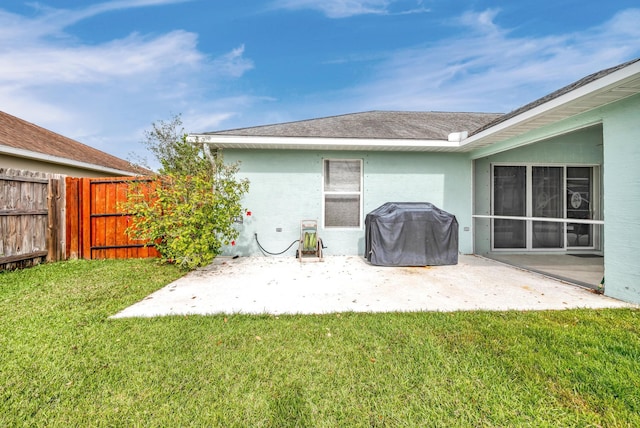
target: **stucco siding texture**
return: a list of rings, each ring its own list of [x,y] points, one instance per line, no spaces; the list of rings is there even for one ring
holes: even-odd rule
[[[457,216],[460,225],[460,252],[472,253],[471,233],[463,229],[471,224],[471,211],[470,162],[466,156],[458,154],[416,154],[364,152],[309,151],[225,150],[225,161],[230,162],[240,161],[240,176],[248,178],[251,183],[250,190],[243,203],[252,213],[240,227],[241,235],[236,246],[230,250],[239,255],[261,255],[255,241],[256,232],[262,245],[271,252],[280,252],[300,236],[300,221],[309,219],[318,221],[319,234],[328,248],[324,251],[328,255],[364,255],[364,216],[384,203],[392,201],[413,202],[429,202]],[[363,163],[362,215],[360,228],[325,228],[323,224],[323,159],[361,159]],[[295,245],[286,254],[295,255]]]
[[[609,107],[604,114],[604,154],[605,166],[604,170],[605,254],[605,293],[609,296],[632,302],[640,302],[640,265],[638,261],[640,249],[640,96],[635,96]]]

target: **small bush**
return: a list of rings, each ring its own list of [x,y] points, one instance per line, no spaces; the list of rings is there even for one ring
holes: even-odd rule
[[[132,214],[132,224],[126,231],[131,238],[153,243],[165,261],[173,262],[186,269],[191,269],[208,264],[222,252],[223,247],[236,240],[238,233],[234,226],[236,219],[242,216],[244,212],[241,203],[242,198],[249,188],[249,181],[236,179],[239,164],[225,164],[222,153],[211,154],[205,144],[188,142],[185,134],[179,139],[175,127],[181,124],[179,117],[175,117],[170,123],[153,124],[153,131],[147,133],[147,146],[160,162],[161,166],[158,175],[154,176],[151,182],[138,184],[132,188],[123,209]]]

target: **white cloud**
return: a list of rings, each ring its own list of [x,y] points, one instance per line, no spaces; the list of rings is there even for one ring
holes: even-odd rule
[[[372,14],[377,15],[403,14],[422,13],[430,11],[422,6],[422,0],[415,1],[416,7],[406,7],[396,10],[391,6],[397,6],[397,3],[405,3],[404,1],[398,0],[275,0],[273,6],[278,9],[296,10],[309,9],[318,11],[330,18],[345,18],[358,15]]]
[[[199,110],[197,111],[188,111],[184,117],[184,122],[185,128],[193,131],[194,132],[206,132],[218,129],[224,123],[236,114],[233,112],[211,113]]]
[[[307,9],[317,10],[332,18],[341,18],[363,14],[384,14],[389,3],[389,0],[295,0],[279,0],[275,2],[275,7],[279,8],[292,10]]]
[[[357,110],[383,109],[420,110],[461,110],[506,112],[518,107],[589,74],[640,55],[640,9],[631,9],[619,13],[603,24],[582,32],[535,38],[514,37],[508,29],[501,28],[494,23],[496,11],[490,10],[478,13],[465,13],[459,21],[469,29],[456,38],[445,39],[431,45],[404,49],[393,53],[378,65],[368,82],[343,92],[339,96],[353,101],[341,105]]]
[[[30,5],[40,14],[36,17],[31,19],[15,14],[0,10],[0,41],[8,36],[24,45],[46,36],[68,37],[63,32],[64,28],[83,20],[106,12],[136,8],[188,2],[193,0],[114,0],[92,5],[79,9],[58,9],[47,7],[37,3]]]
[[[98,82],[120,77],[155,73],[181,66],[196,67],[204,61],[204,55],[197,51],[197,35],[181,31],[175,31],[155,38],[148,38],[135,34],[122,39],[95,46],[81,45],[77,46],[60,43],[42,42],[36,45],[14,47],[0,51],[0,63],[6,64],[0,70],[0,82],[14,82],[32,86],[45,84]]]
[[[484,33],[494,33],[502,31],[494,22],[495,17],[500,13],[499,9],[488,9],[479,13],[470,11],[464,13],[458,20],[460,24],[472,30]]]
[[[76,10],[38,9],[36,16],[28,18],[0,10],[0,105],[2,110],[110,153],[124,158],[131,149],[130,143],[141,139],[140,124],[167,118],[171,111],[186,111],[191,103],[207,103],[202,95],[228,79],[237,79],[253,67],[253,62],[244,56],[244,46],[237,47],[217,57],[212,57],[198,50],[198,34],[180,30],[152,36],[134,33],[104,43],[86,44],[65,33],[67,26],[104,12],[129,8],[175,3],[185,0],[122,0],[101,3]],[[221,119],[231,117],[236,106],[230,103],[213,111],[208,121],[201,119],[194,124],[218,124]]]
[[[217,75],[236,77],[240,77],[247,71],[253,68],[253,62],[243,57],[245,47],[243,45],[218,58],[212,62],[212,66],[213,72]]]

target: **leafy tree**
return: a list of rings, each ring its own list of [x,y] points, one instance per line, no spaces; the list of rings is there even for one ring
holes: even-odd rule
[[[206,145],[187,141],[187,136],[182,128],[181,116],[174,116],[170,121],[154,123],[151,131],[146,132],[144,143],[160,164],[159,172],[148,181],[132,186],[124,209],[131,214],[132,224],[126,231],[131,238],[153,242],[164,260],[176,263],[189,270],[208,264],[222,252],[224,246],[234,242],[239,235],[234,223],[245,211],[240,203],[249,186],[249,181],[236,179],[239,164],[225,164],[221,151],[212,154]]]

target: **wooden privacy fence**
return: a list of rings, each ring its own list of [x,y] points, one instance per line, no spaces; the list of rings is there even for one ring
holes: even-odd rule
[[[158,257],[159,254],[152,244],[145,247],[145,241],[131,240],[125,232],[130,223],[130,214],[122,211],[121,204],[126,201],[128,192],[136,185],[136,191],[143,191],[150,198],[152,184],[151,180],[138,177],[100,178],[77,178],[67,177],[65,181],[66,191],[66,253],[68,258],[97,259],[118,259]]]
[[[62,176],[58,175],[0,168],[0,270],[27,267],[39,263],[44,260],[57,261],[64,258],[64,232],[63,197],[64,193]]]

